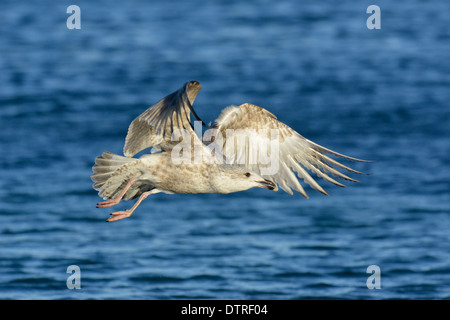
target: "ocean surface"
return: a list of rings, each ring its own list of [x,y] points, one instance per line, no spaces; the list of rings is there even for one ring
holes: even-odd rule
[[[450,54],[449,1],[398,1],[208,1],[53,1],[47,0],[24,2],[2,0],[0,7],[0,245],[0,299],[450,299]],[[110,212],[131,207],[133,202],[122,202],[116,208],[96,209],[99,199],[90,179],[95,157],[106,150],[121,154],[129,123],[144,110],[191,79],[203,84],[194,106],[199,116],[207,123],[214,120],[225,106],[250,102],[266,108],[305,137],[338,152],[376,162],[351,164],[357,170],[372,173],[343,188],[318,180],[330,194],[329,198],[305,185],[309,198],[261,189],[226,195],[153,195],[146,199],[129,219],[106,224]],[[381,29],[368,29],[366,8],[373,3],[381,8]],[[74,4],[81,8],[81,29],[67,29],[67,6]],[[79,266],[81,289],[68,289],[68,266]],[[376,274],[366,272],[371,265],[379,266],[379,289],[368,289],[367,280]]]

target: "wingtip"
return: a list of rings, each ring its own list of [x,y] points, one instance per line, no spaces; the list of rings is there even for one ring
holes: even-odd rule
[[[197,94],[198,92],[202,87],[202,86],[199,81],[193,80],[188,82],[184,85],[186,85],[186,89],[191,90],[195,90]]]
[[[358,159],[357,161],[361,162],[372,163],[376,162],[376,160],[368,160]]]
[[[303,190],[299,189],[301,190],[295,190],[300,194],[304,197],[304,198],[309,199],[309,197],[307,193]]]

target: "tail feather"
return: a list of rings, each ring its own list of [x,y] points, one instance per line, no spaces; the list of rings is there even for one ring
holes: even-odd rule
[[[120,189],[123,184],[130,178],[129,175],[133,175],[133,171],[120,169],[124,166],[131,163],[139,161],[139,159],[120,156],[106,151],[95,159],[95,164],[92,169],[93,173],[90,178],[94,183],[93,188],[99,192],[99,195],[106,199],[113,197]]]

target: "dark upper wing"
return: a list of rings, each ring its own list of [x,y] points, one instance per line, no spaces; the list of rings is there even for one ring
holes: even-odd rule
[[[166,150],[171,148],[175,142],[171,140],[172,133],[177,129],[187,130],[191,136],[196,136],[192,128],[190,117],[191,112],[197,120],[201,121],[193,109],[192,105],[197,95],[201,88],[201,84],[195,80],[185,83],[183,87],[165,97],[133,120],[129,127],[125,142],[124,150],[123,151],[125,156],[130,157],[147,148],[158,146],[162,149]]]

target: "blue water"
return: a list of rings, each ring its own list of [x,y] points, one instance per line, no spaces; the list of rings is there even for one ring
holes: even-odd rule
[[[3,0],[0,6],[0,249],[0,299],[450,299],[450,37],[448,1],[285,1],[94,1],[47,1],[22,2]],[[344,154],[377,162],[354,164],[355,169],[373,173],[344,188],[320,182],[331,195],[327,197],[305,186],[311,199],[261,189],[226,195],[155,195],[146,199],[131,218],[112,223],[104,223],[113,210],[129,208],[133,203],[123,202],[117,208],[95,209],[99,199],[90,179],[94,158],[106,150],[120,154],[129,123],[145,109],[189,80],[199,80],[204,87],[195,101],[196,111],[205,122],[212,121],[226,105],[250,102],[266,108],[309,139]],[[73,3],[81,7],[81,30],[66,29],[66,8]],[[368,30],[366,8],[373,3],[381,7],[381,30]],[[79,265],[81,272],[81,289],[68,290],[66,283],[69,265]],[[381,289],[368,290],[366,283],[369,265],[378,265],[381,271]]]

